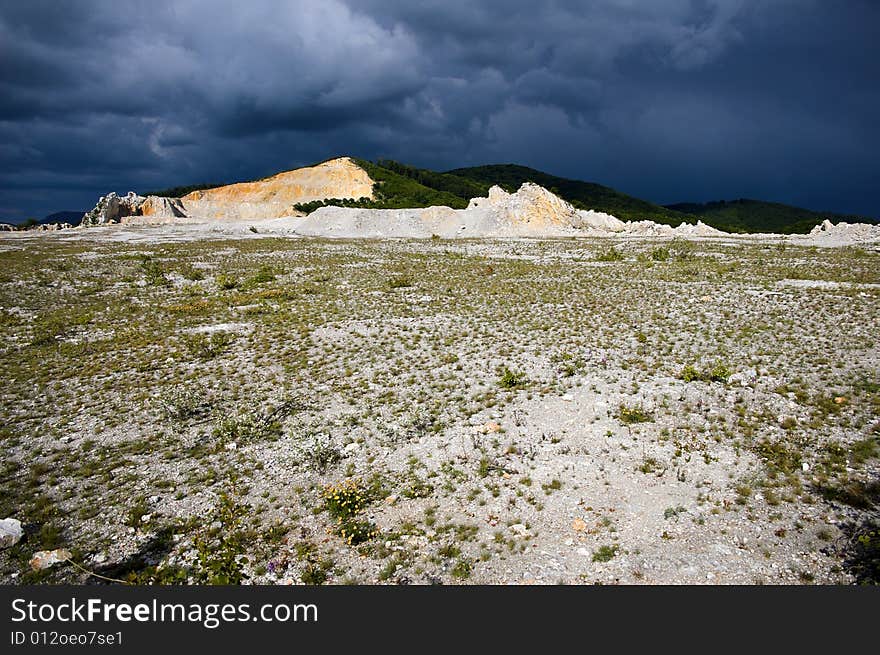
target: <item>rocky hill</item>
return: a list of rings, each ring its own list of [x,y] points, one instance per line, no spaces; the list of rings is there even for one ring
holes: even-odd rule
[[[294,205],[331,198],[372,199],[374,182],[363,168],[346,156],[324,162],[315,166],[286,171],[258,181],[233,184],[212,189],[194,191],[182,197],[181,201],[187,213],[220,218],[238,214],[251,214],[255,217],[278,217],[288,215],[298,215]]]
[[[210,189],[197,190],[178,198],[148,195],[141,196],[133,192],[122,198],[113,192],[101,198],[95,207],[82,219],[85,226],[119,222],[131,224],[179,222],[254,220],[302,215],[296,205],[333,198],[369,199],[373,197],[374,181],[363,168],[346,156],[311,166],[283,172],[261,180],[233,184]]]
[[[256,181],[194,190],[180,197],[129,194],[122,198],[113,193],[101,198],[95,208],[84,216],[84,226],[119,222],[129,224],[226,223],[266,223],[264,231],[314,236],[426,238],[435,235],[443,237],[571,236],[582,235],[691,236],[721,236],[730,231],[805,232],[822,223],[821,214],[812,213],[812,220],[804,222],[800,213],[786,210],[774,215],[768,203],[746,225],[741,221],[724,230],[731,217],[725,214],[724,220],[703,220],[697,215],[660,207],[595,184],[555,177],[532,169],[511,165],[486,166],[439,173],[387,161],[374,163],[345,156],[308,167],[287,171]],[[874,231],[869,224],[863,229],[841,228],[861,241],[874,240]],[[827,227],[820,231],[823,239],[830,240]],[[738,205],[739,216],[746,210]]]

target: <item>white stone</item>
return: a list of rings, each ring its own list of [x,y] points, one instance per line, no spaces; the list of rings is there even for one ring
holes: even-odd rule
[[[525,525],[521,523],[517,523],[510,526],[510,530],[516,534],[520,536],[528,536],[529,532]]]
[[[7,518],[0,521],[0,547],[4,548],[12,546],[18,543],[21,539],[23,535],[23,529],[19,520],[12,518]]]
[[[42,570],[50,567],[56,564],[64,562],[71,558],[71,552],[65,549],[58,549],[50,551],[40,551],[36,552],[29,562],[33,570]]]

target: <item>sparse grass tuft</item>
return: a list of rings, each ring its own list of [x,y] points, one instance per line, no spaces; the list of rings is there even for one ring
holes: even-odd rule
[[[618,419],[623,423],[628,425],[645,422],[650,422],[654,420],[654,415],[648,411],[641,405],[637,405],[629,406],[622,403],[618,409]]]
[[[592,562],[607,562],[614,558],[619,552],[619,545],[602,545],[592,554]]]

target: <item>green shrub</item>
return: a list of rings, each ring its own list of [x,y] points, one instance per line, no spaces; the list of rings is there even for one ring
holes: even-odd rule
[[[695,381],[702,380],[702,373],[692,365],[688,365],[684,367],[679,375],[680,379],[688,383]]]
[[[592,561],[597,562],[607,562],[614,558],[618,554],[619,546],[615,545],[603,545],[594,552],[592,556]]]
[[[551,362],[557,364],[557,372],[563,377],[571,377],[575,375],[584,368],[585,364],[584,360],[569,353],[565,352],[551,356]]]
[[[764,439],[755,446],[755,450],[768,466],[772,474],[781,473],[785,475],[789,475],[801,469],[802,459],[800,453],[796,450],[787,446],[782,442],[774,442],[767,439]]]
[[[670,250],[664,247],[659,247],[651,251],[650,258],[655,261],[659,261],[664,262],[670,259],[671,255]]]
[[[273,281],[276,279],[276,274],[273,268],[267,265],[262,265],[258,271],[247,279],[247,285],[257,285]]]
[[[847,550],[846,568],[852,573],[859,584],[872,585],[880,585],[880,525],[876,518],[869,518],[847,531],[852,533]]]
[[[35,322],[33,336],[31,342],[31,346],[42,346],[54,344],[68,335],[78,327],[82,327],[90,322],[91,315],[83,313],[72,313],[68,311],[60,311],[42,315]]]
[[[159,394],[159,405],[161,413],[166,420],[181,422],[193,418],[205,416],[209,412],[211,405],[207,398],[207,391],[202,385],[174,385]]]
[[[278,416],[273,413],[268,415],[257,412],[246,411],[236,414],[231,414],[218,418],[212,433],[217,446],[221,448],[232,442],[243,443],[260,441],[279,436],[281,432],[281,425]]]
[[[336,519],[334,533],[345,541],[348,545],[356,546],[377,536],[379,532],[375,525],[368,520],[361,519],[357,516],[369,502],[371,496],[369,490],[362,488],[358,480],[349,478],[341,482],[329,485],[323,491],[324,508],[332,518]]]
[[[219,502],[210,516],[206,519],[205,524],[211,526],[195,538],[194,543],[196,549],[198,566],[195,573],[196,581],[202,584],[219,585],[239,585],[248,577],[242,569],[249,561],[244,555],[247,544],[247,536],[243,527],[248,508],[237,502],[225,491],[220,494]]]
[[[688,365],[683,368],[678,377],[687,383],[697,381],[727,383],[729,378],[732,373],[723,363],[717,363],[711,368],[700,371],[692,365]]]
[[[613,246],[612,246],[597,254],[594,261],[607,262],[612,262],[621,261],[625,259],[623,254]]]
[[[240,283],[236,277],[229,273],[219,273],[215,278],[215,282],[218,287],[223,290],[229,290],[237,288]]]
[[[461,558],[456,563],[451,570],[452,577],[458,579],[465,579],[471,576],[473,568],[472,562],[466,558]]]
[[[523,372],[515,372],[505,366],[503,369],[500,377],[498,383],[501,388],[508,390],[512,390],[525,387],[529,381]]]
[[[140,497],[127,510],[124,519],[124,525],[129,527],[138,528],[141,524],[141,517],[146,514],[150,513],[149,506],[145,497]]]
[[[715,382],[726,383],[732,373],[724,364],[716,363],[710,371],[706,374],[708,381]]]
[[[169,282],[163,266],[148,256],[143,256],[140,263],[142,271],[146,279],[148,285],[153,286],[167,286]]]
[[[342,452],[329,435],[316,433],[312,433],[303,438],[294,447],[295,455],[299,461],[309,465],[319,472],[322,473],[342,460]]]
[[[850,448],[852,459],[855,463],[860,464],[870,459],[877,457],[878,453],[878,437],[868,437],[857,441]]]
[[[301,574],[300,579],[304,584],[311,585],[323,585],[326,581],[328,577],[328,571],[332,566],[332,562],[308,562]]]
[[[203,271],[192,266],[184,266],[181,270],[181,275],[186,279],[190,281],[199,281],[204,279],[205,275]]]
[[[824,499],[828,501],[838,502],[848,505],[857,509],[868,510],[875,508],[880,502],[880,481],[863,482],[856,480],[845,480],[837,484],[819,484],[817,489]]]

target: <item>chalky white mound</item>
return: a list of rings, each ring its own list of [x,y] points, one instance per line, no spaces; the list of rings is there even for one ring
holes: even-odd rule
[[[646,221],[624,222],[611,215],[590,210],[579,210],[541,186],[526,182],[514,193],[509,193],[497,186],[491,187],[486,198],[473,198],[466,209],[456,210],[446,207],[385,210],[324,207],[312,213],[295,231],[301,235],[352,238],[380,238],[399,237],[422,238],[434,235],[446,238],[465,237],[540,237],[621,235],[702,237],[721,236],[726,234],[700,222],[694,225],[683,223],[677,227]]]

